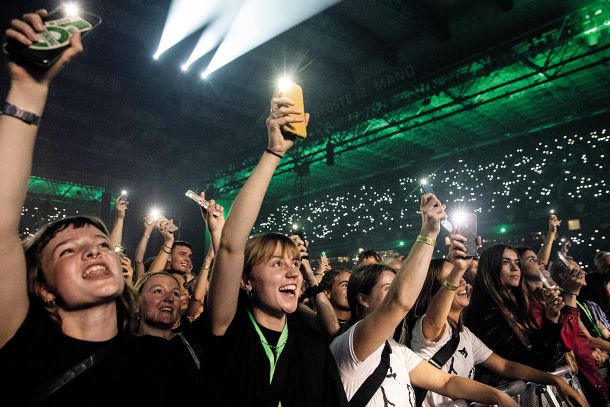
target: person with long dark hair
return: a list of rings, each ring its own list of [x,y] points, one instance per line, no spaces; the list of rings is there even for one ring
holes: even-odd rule
[[[422,221],[421,231],[401,269],[397,272],[389,266],[381,264],[361,265],[354,268],[348,286],[348,301],[350,308],[349,328],[332,342],[331,349],[335,357],[345,391],[350,401],[361,400],[361,387],[383,362],[387,365],[387,372],[380,385],[365,404],[370,407],[391,405],[402,406],[415,406],[414,385],[456,399],[461,398],[505,406],[517,405],[508,395],[498,390],[466,378],[447,374],[423,360],[407,347],[396,342],[392,337],[396,328],[406,316],[420,292],[440,229],[440,221],[445,218],[444,205],[432,194],[426,194],[421,197],[420,209]]]
[[[562,325],[548,318],[544,318],[539,328],[529,313],[529,301],[527,288],[522,274],[519,255],[513,247],[501,244],[485,249],[480,255],[477,275],[470,303],[464,318],[465,325],[492,350],[501,357],[546,371],[553,371],[561,354],[560,335]],[[562,307],[562,300],[550,295],[547,299],[548,306]],[[485,380],[496,386],[498,378],[493,379],[493,375],[485,375]],[[485,373],[485,369],[479,370]]]
[[[463,312],[469,304],[470,287],[464,277],[472,258],[466,258],[466,249],[463,243],[465,237],[454,233],[451,237],[451,244],[447,259],[436,259],[431,262],[426,280],[415,306],[416,314],[421,316],[414,325],[411,344],[414,351],[423,358],[429,360],[449,342],[453,340],[457,342],[454,352],[450,355],[441,367],[443,371],[456,375],[473,378],[475,373],[475,366],[479,364],[496,374],[510,380],[517,379],[556,386],[564,398],[571,405],[586,406],[585,400],[561,378],[525,365],[508,360],[496,354],[463,324]],[[423,402],[424,406],[434,406],[450,402],[451,400],[433,392],[427,392]],[[457,335],[458,339],[452,339]]]

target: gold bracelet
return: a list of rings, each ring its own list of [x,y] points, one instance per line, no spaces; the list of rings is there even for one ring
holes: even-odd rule
[[[455,291],[460,287],[457,285],[455,285],[451,283],[446,279],[445,279],[442,284],[447,290],[451,291]]]
[[[201,270],[209,270],[212,268],[209,266],[205,266],[205,265],[201,267]]]
[[[419,235],[418,235],[416,239],[416,242],[427,244],[434,247],[436,242],[435,239],[430,238],[425,236]]]

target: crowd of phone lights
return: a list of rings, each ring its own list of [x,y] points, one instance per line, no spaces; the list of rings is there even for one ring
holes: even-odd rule
[[[296,222],[314,246],[316,242],[360,237],[376,230],[398,231],[406,237],[418,232],[419,224],[411,224],[414,212],[419,208],[420,183],[432,182],[437,194],[446,203],[450,219],[459,218],[458,212],[451,212],[451,208],[469,208],[481,218],[528,203],[544,208],[548,214],[554,214],[557,210],[552,206],[551,195],[561,181],[567,198],[576,201],[588,198],[597,199],[610,196],[610,188],[605,178],[591,178],[607,170],[605,153],[610,146],[610,138],[605,129],[582,136],[577,134],[566,135],[537,143],[536,147],[526,151],[522,148],[516,148],[494,160],[476,157],[472,163],[463,159],[455,158],[440,170],[424,178],[408,177],[397,178],[394,187],[384,188],[364,184],[356,191],[332,195],[327,193],[324,197],[292,205],[281,205],[261,219],[256,231],[283,230]],[[545,173],[545,169],[555,160],[569,160],[574,161],[575,165],[562,167],[561,176]],[[591,248],[595,242],[604,240],[605,236],[584,237],[580,233],[572,238],[572,244],[588,244]],[[498,225],[497,235],[506,235],[510,230],[510,225]],[[546,221],[532,226],[533,231],[546,229]],[[566,214],[558,214],[564,229],[569,220]]]
[[[551,143],[539,142],[534,151],[528,152],[518,149],[504,155],[498,162],[482,163],[472,166],[462,160],[456,159],[454,163],[458,168],[447,165],[444,170],[431,175],[438,193],[450,208],[466,202],[480,217],[485,212],[492,214],[498,209],[512,206],[526,200],[541,206],[550,206],[552,202],[545,200],[553,190],[555,184],[541,182],[545,167],[558,151],[577,160],[576,168],[580,171],[605,169],[606,155],[610,139],[605,130],[584,136],[574,135],[557,138]],[[359,191],[340,195],[327,195],[322,199],[292,206],[283,205],[262,220],[256,231],[273,230],[282,231],[294,224],[302,231],[312,243],[325,239],[346,239],[358,234],[366,234],[376,229],[398,230],[410,239],[418,226],[403,221],[418,208],[419,189],[412,187],[422,181],[415,178],[405,177],[396,180],[396,187],[384,189],[363,185]],[[569,198],[577,201],[592,197],[597,198],[608,197],[610,193],[605,179],[593,179],[587,174],[572,174],[573,170],[565,169],[559,181],[571,182],[566,193]],[[21,214],[24,218],[43,221],[53,221],[80,212],[67,210],[59,205],[43,210],[36,206],[24,206]],[[604,233],[596,230],[592,236],[574,233],[569,237],[573,245],[602,245],[606,243]],[[529,182],[522,196],[518,196],[510,191],[520,184],[520,180]],[[501,179],[498,189],[490,188],[487,183]],[[586,147],[587,153],[569,151],[579,146]],[[26,227],[23,231],[26,235],[35,233],[36,229]],[[501,225],[498,230],[499,234],[507,232],[509,226]],[[562,229],[569,220],[560,213],[558,218],[563,219]],[[542,230],[547,225],[532,225],[533,230]],[[475,206],[486,199],[491,205]],[[404,246],[406,241],[400,240],[397,246]],[[607,251],[608,247],[599,246],[595,248]],[[400,203],[399,211],[391,205]],[[562,245],[566,238],[562,238],[557,245]],[[550,208],[547,213],[554,213],[556,209]],[[533,186],[540,190],[532,191]],[[498,172],[504,172],[501,178]],[[474,182],[465,182],[464,178]],[[486,190],[482,194],[479,189]]]

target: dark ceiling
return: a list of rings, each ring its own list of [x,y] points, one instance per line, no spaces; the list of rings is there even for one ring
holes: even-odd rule
[[[354,124],[366,125],[366,120],[392,113],[400,118],[418,112],[397,112],[395,107],[433,98],[424,111],[453,100],[459,110],[462,94],[491,85],[473,83],[484,78],[477,66],[488,50],[502,44],[511,44],[526,33],[525,42],[535,37],[528,33],[545,32],[561,25],[563,17],[592,1],[460,0],[374,0],[343,1],[220,69],[205,83],[198,78],[206,58],[185,74],[178,70],[199,35],[193,35],[156,61],[151,58],[158,44],[170,1],[149,0],[82,1],[103,17],[104,22],[86,41],[87,52],[59,80],[52,94],[38,146],[39,157],[34,174],[110,187],[158,180],[162,174],[165,183],[203,187],[220,171],[240,169],[243,159],[257,155],[265,146],[264,118],[275,78],[286,68],[298,72],[297,79],[304,88],[307,109],[312,112],[309,146],[325,141],[336,130],[350,130]],[[459,144],[460,134],[484,141],[507,133],[516,134],[567,115],[578,116],[610,106],[607,89],[610,72],[606,62],[569,77],[560,85],[539,86],[535,96],[510,104],[503,100],[477,108],[470,99],[461,105],[464,112],[405,133],[405,139],[435,139],[421,146],[434,149],[433,143],[447,146],[447,136]],[[375,110],[375,102],[383,104],[400,93],[460,68],[471,75],[454,81],[452,93],[430,87],[394,101],[393,106]],[[515,51],[504,48],[498,62],[489,56],[487,74],[507,65],[525,75],[535,69],[536,55],[517,56]],[[363,153],[370,162],[372,153],[387,158],[383,143],[372,143],[349,156],[337,157],[334,171],[340,181],[343,169],[353,174],[353,165],[360,165]],[[27,10],[51,3],[44,1],[20,1],[11,7],[3,7],[3,23]],[[582,106],[582,99],[595,97],[595,106]],[[506,117],[493,114],[502,104]],[[549,111],[558,107],[561,111],[549,116]],[[360,112],[362,118],[349,117]],[[413,127],[407,119],[402,125]],[[321,185],[316,178],[309,183]],[[433,136],[443,137],[441,144]]]
[[[279,169],[267,199],[273,201],[316,194],[363,179],[382,179],[387,173],[428,164],[446,156],[525,136],[536,130],[608,114],[610,107],[610,79],[608,29],[593,39],[586,32],[594,5],[610,12],[609,1],[545,0],[345,0],[291,29],[213,73],[206,82],[198,78],[210,55],[183,74],[178,67],[188,56],[199,35],[194,34],[155,61],[152,57],[160,39],[170,0],[81,1],[105,20],[85,41],[87,52],[62,74],[52,92],[41,131],[33,173],[40,176],[120,190],[125,187],[162,191],[213,188],[224,198],[232,198],[266,144],[265,118],[276,77],[286,70],[293,71],[304,90],[306,109],[312,113],[308,139],[299,143]],[[10,18],[53,1],[16,1],[2,8],[2,22],[5,27]],[[326,165],[328,149],[334,152],[334,166]]]

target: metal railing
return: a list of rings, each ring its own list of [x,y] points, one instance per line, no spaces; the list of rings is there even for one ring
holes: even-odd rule
[[[563,407],[568,405],[558,393],[554,386],[528,382],[521,380],[516,380],[497,387],[500,390],[506,393],[516,400],[522,407]],[[560,377],[576,390],[584,397],[585,397],[577,377],[569,366],[565,365],[552,372],[553,375]],[[477,403],[469,403],[464,400],[457,400],[444,404],[440,407],[484,407],[488,405]]]

